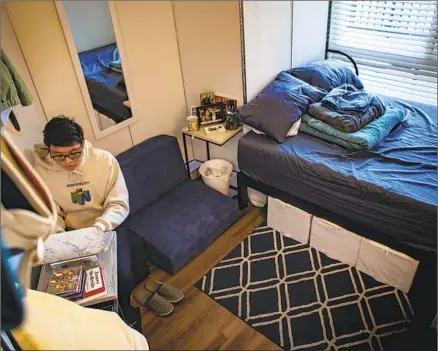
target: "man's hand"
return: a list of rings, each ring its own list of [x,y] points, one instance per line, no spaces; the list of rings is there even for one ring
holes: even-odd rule
[[[102,235],[104,233],[103,229],[99,226],[94,226],[95,230],[96,229],[98,234]]]
[[[57,225],[55,229],[55,234],[61,233],[66,231],[65,228],[58,225]]]

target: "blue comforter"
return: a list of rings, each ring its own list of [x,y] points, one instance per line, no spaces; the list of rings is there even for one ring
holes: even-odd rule
[[[122,83],[123,75],[110,69],[108,65],[117,58],[116,52],[117,48],[116,44],[110,44],[105,46],[87,51],[79,53],[80,60],[82,69],[84,73],[87,86],[94,109],[100,113],[105,115],[118,123],[119,123],[133,116],[130,109],[122,103],[129,99],[126,88]]]

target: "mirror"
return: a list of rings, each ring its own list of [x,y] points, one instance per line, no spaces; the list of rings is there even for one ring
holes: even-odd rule
[[[58,12],[71,53],[78,77],[83,90],[84,100],[87,104],[92,125],[97,139],[133,122],[132,106],[127,82],[128,78],[126,68],[122,63],[123,59],[123,49],[117,34],[118,27],[115,18],[115,5],[106,1],[61,1],[62,5],[57,1]]]

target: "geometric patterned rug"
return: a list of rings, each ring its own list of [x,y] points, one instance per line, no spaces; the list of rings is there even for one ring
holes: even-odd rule
[[[387,285],[382,284],[351,266],[334,260],[310,247],[283,236],[266,226],[261,226],[231,251],[225,258],[196,284],[199,288],[220,304],[285,350],[393,350],[398,348],[413,316],[413,310],[405,293]]]

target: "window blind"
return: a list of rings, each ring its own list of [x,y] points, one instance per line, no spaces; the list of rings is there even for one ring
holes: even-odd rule
[[[330,13],[328,48],[345,52],[354,58],[358,65],[360,78],[363,82],[367,90],[387,95],[437,105],[437,1],[332,1]],[[329,53],[328,58],[349,62],[343,55]]]

